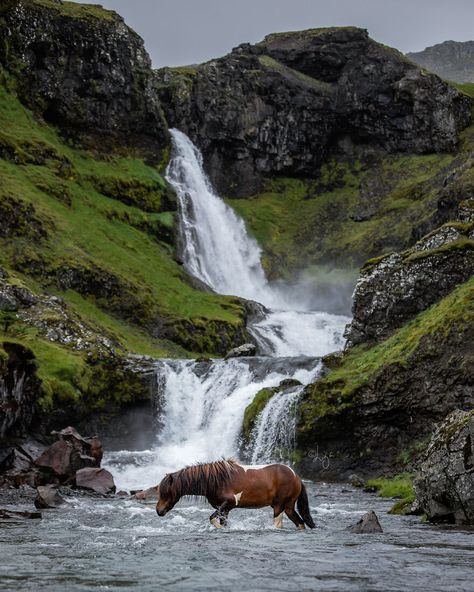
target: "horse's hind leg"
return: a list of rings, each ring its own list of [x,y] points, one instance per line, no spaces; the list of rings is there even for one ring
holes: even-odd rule
[[[304,530],[305,526],[304,522],[297,512],[294,507],[288,507],[290,508],[285,508],[285,513],[291,521],[295,524],[298,529]]]

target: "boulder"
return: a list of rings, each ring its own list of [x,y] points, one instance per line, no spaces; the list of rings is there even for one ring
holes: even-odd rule
[[[36,508],[55,508],[59,506],[64,503],[64,500],[59,493],[55,487],[51,485],[44,486],[38,486],[37,491],[36,497],[34,503]]]
[[[148,500],[156,500],[158,497],[159,492],[158,488],[158,484],[145,490],[136,491],[133,495],[134,499],[143,501]]]
[[[238,357],[244,357],[255,356],[257,349],[256,345],[250,343],[246,343],[242,345],[232,349],[226,354],[225,359],[233,358]]]
[[[26,485],[33,487],[44,483],[44,477],[39,469],[35,465],[34,461],[27,452],[20,447],[9,449],[0,461],[0,481],[16,487],[20,487]]]
[[[52,432],[60,438],[60,439],[43,452],[36,460],[36,465],[43,468],[50,470],[63,481],[73,478],[77,470],[87,467],[99,467],[102,457],[102,447],[100,441],[97,437],[89,438],[84,438],[72,427],[68,427],[58,432]]]
[[[71,444],[61,439],[53,444],[36,459],[36,464],[41,467],[49,469],[59,477],[65,478],[72,474],[72,466],[71,457],[73,449]]]
[[[418,472],[414,482],[416,501],[416,506],[424,512],[430,521],[437,522],[446,522],[462,524],[474,524],[474,411],[464,411],[456,410],[447,416],[434,433],[430,443],[422,458]]]
[[[357,523],[347,529],[353,533],[363,534],[367,534],[382,533],[383,531],[377,516],[374,511],[370,511],[365,514],[362,517]]]
[[[105,469],[91,467],[87,467],[79,470],[76,472],[75,481],[77,487],[93,490],[97,493],[103,494],[114,493],[115,491],[115,486],[113,477],[111,473]]]

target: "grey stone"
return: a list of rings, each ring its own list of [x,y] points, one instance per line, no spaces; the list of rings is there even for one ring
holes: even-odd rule
[[[257,349],[255,345],[250,343],[247,343],[232,349],[226,354],[225,359],[233,358],[238,357],[246,357],[255,356]]]
[[[354,525],[348,528],[349,532],[360,534],[367,534],[382,533],[383,531],[377,516],[374,511],[369,511]]]

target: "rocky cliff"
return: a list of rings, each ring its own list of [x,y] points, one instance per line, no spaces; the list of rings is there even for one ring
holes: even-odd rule
[[[19,0],[8,2],[0,26],[0,60],[10,72],[16,73],[18,80],[18,92],[25,104],[49,122],[64,129],[77,140],[78,134],[99,135],[102,143],[106,141],[134,142],[149,147],[158,161],[161,151],[167,143],[167,130],[158,99],[152,88],[151,62],[140,37],[126,25],[119,15],[96,6],[79,5],[58,0]]]
[[[429,47],[422,51],[406,54],[410,59],[421,66],[445,79],[460,83],[474,83],[474,41],[459,42],[455,41],[445,41],[445,42]]]
[[[458,134],[470,121],[470,101],[437,77],[422,71],[400,53],[372,41],[365,30],[350,27],[268,35],[260,44],[239,46],[229,55],[194,68],[164,69],[157,74],[157,87],[169,124],[185,131],[202,148],[211,178],[220,191],[230,196],[247,196],[261,192],[263,176],[279,175],[313,177],[327,156],[350,157],[365,156],[382,151],[417,153],[451,151],[456,147]]]

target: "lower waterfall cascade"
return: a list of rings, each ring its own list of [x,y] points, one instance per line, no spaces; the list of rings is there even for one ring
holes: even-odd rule
[[[319,373],[321,356],[342,348],[344,328],[349,319],[343,316],[304,309],[304,303],[288,288],[274,287],[267,281],[261,263],[261,251],[256,241],[247,234],[244,222],[214,191],[204,171],[202,155],[185,134],[177,130],[170,130],[173,146],[172,156],[167,171],[167,179],[178,195],[182,257],[187,271],[210,286],[215,292],[234,295],[253,300],[263,305],[261,314],[249,324],[248,329],[258,346],[259,353],[257,357],[204,360],[157,360],[155,364],[156,396],[158,410],[156,444],[152,449],[144,451],[122,451],[109,453],[105,459],[121,488],[135,489],[155,485],[165,474],[195,462],[205,462],[224,457],[245,457],[246,461],[259,464],[290,459],[283,456],[295,446],[296,409],[305,385],[315,380]],[[250,443],[242,449],[240,437],[245,410],[261,388],[276,387],[285,379],[298,380],[302,386],[293,386],[272,397],[256,419]]]

